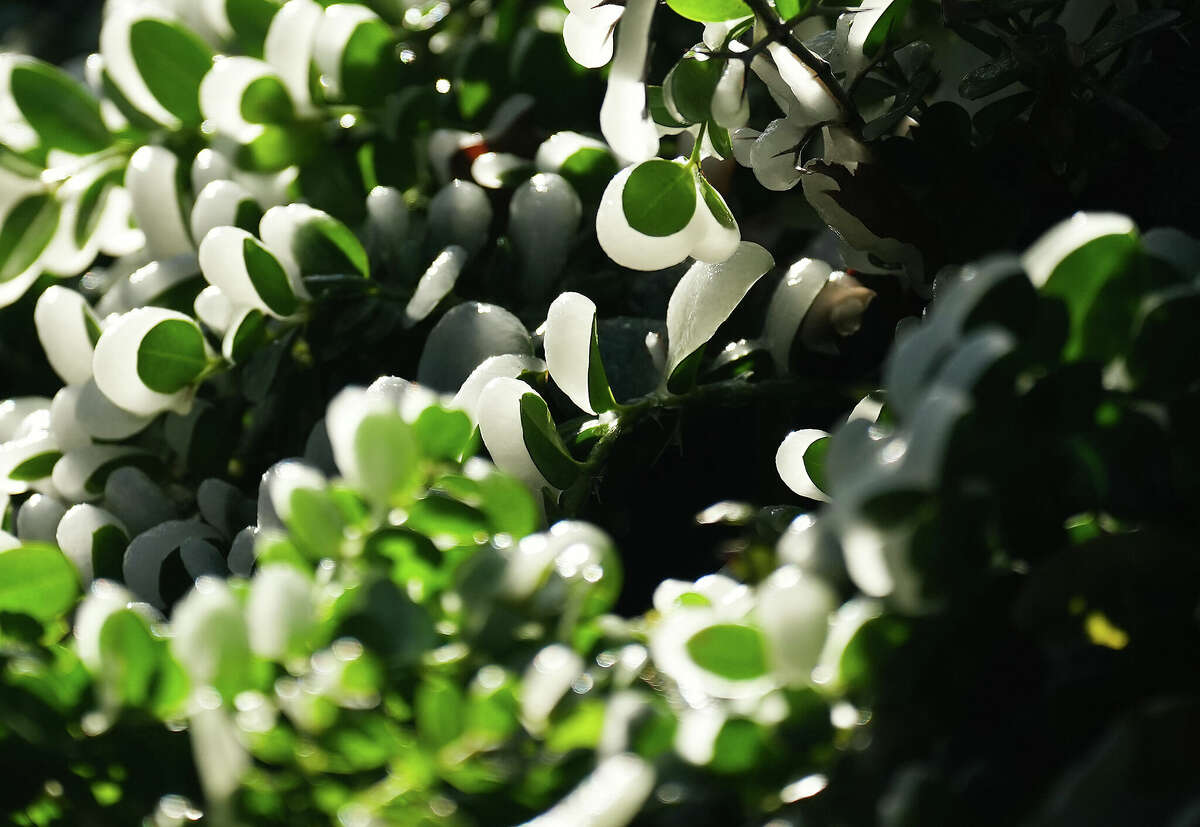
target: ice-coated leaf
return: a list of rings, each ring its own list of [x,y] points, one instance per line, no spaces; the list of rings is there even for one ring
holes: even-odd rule
[[[478,423],[483,441],[494,463],[504,472],[519,479],[535,491],[552,486],[534,460],[526,443],[524,421],[521,406],[523,396],[535,393],[529,385],[519,379],[500,377],[491,380],[480,393],[477,407]]]
[[[200,191],[192,210],[190,220],[192,236],[197,244],[201,244],[209,232],[218,227],[236,227],[249,231],[256,231],[262,218],[262,210],[252,195],[241,185],[233,181],[219,180],[208,184]]]
[[[732,130],[745,126],[749,116],[749,103],[745,91],[745,61],[737,59],[727,60],[715,88],[711,101],[712,120],[719,126],[727,130]]]
[[[190,406],[191,384],[205,368],[212,355],[196,322],[183,314],[159,308],[147,307],[130,311],[112,322],[105,330],[96,346],[93,362],[93,371],[96,383],[101,392],[118,406],[134,414],[151,415],[170,409],[180,410]]]
[[[529,176],[533,168],[527,159],[510,153],[486,152],[475,158],[471,163],[470,176],[474,182],[487,189],[497,190],[512,186]]]
[[[103,625],[111,615],[125,608],[134,598],[130,592],[115,582],[103,580],[92,584],[88,593],[80,604],[76,613],[73,631],[75,639],[75,647],[81,661],[95,674],[101,670],[100,636]]]
[[[131,537],[136,536],[148,529],[179,516],[175,506],[163,491],[142,469],[132,466],[116,468],[108,477],[104,486],[104,506],[115,515],[128,529]]]
[[[764,676],[769,669],[766,642],[761,631],[751,626],[727,623],[720,623],[702,628],[688,639],[686,645],[688,653],[696,664],[703,669],[729,681],[750,681]]]
[[[510,203],[508,234],[517,255],[521,271],[522,293],[532,300],[541,300],[547,295],[566,262],[571,245],[579,228],[582,215],[582,204],[574,189],[566,179],[554,173],[539,173],[517,188]]]
[[[24,193],[23,189],[0,192],[0,287],[13,288],[14,295],[4,295],[0,300],[0,306],[10,303],[20,297],[40,272],[35,266],[58,230],[61,207],[57,199],[45,192]]]
[[[122,465],[146,460],[147,456],[142,450],[132,446],[104,444],[95,444],[66,452],[54,467],[51,481],[64,498],[78,503],[97,499],[103,491],[109,474]]]
[[[98,101],[83,85],[58,68],[39,61],[25,59],[13,66],[8,80],[13,102],[38,136],[43,147],[62,150],[77,155],[85,155],[100,151],[111,144],[113,140],[101,117]]]
[[[543,733],[556,706],[568,692],[572,684],[584,670],[584,663],[579,655],[563,644],[552,644],[541,649],[533,658],[522,679],[521,712],[522,723],[533,733]]]
[[[411,427],[400,414],[398,406],[384,394],[350,386],[342,390],[329,404],[324,421],[336,464],[343,477],[356,486],[363,488],[376,502],[387,503],[394,493],[405,490],[414,482],[419,471],[420,452]]]
[[[238,227],[217,227],[206,235],[199,249],[199,261],[201,269],[209,283],[219,288],[232,305],[254,308],[277,318],[285,318],[296,312],[300,301],[307,299],[308,295],[290,256],[278,255],[247,232]]]
[[[438,322],[428,336],[418,365],[417,380],[423,385],[439,392],[448,393],[457,391],[476,367],[489,357],[508,353],[532,356],[533,344],[528,332],[518,318],[506,310],[495,305],[476,302],[466,302],[452,308]]]
[[[264,59],[274,66],[286,85],[298,109],[304,114],[313,110],[309,89],[310,71],[317,31],[322,22],[324,11],[321,5],[313,0],[289,0],[272,19],[264,43]]]
[[[888,37],[897,18],[896,11],[907,11],[908,0],[866,0],[838,17],[835,54],[840,57],[846,76],[846,83],[853,83],[870,64],[870,59]],[[895,12],[890,10],[892,5],[898,7]]]
[[[410,327],[425,319],[452,290],[469,256],[465,249],[453,244],[440,252],[422,276],[413,295],[405,309],[405,324]]]
[[[97,316],[104,317],[114,313],[120,313],[151,304],[178,291],[186,290],[188,281],[202,282],[197,258],[192,252],[169,259],[150,262],[113,284],[96,305]]]
[[[756,616],[765,636],[773,670],[783,682],[792,685],[807,685],[811,680],[812,669],[817,665],[826,639],[829,617],[838,605],[837,596],[825,582],[795,566],[788,565],[778,569],[758,587]]]
[[[604,758],[569,794],[543,814],[526,823],[523,827],[622,827],[633,821],[653,790],[656,780],[656,771],[650,763],[634,754],[625,752]]]
[[[215,578],[204,578],[174,609],[171,618],[172,637],[171,642],[172,652],[194,682],[202,685],[239,686],[248,670],[251,654],[248,631],[242,608],[233,593],[225,583]]]
[[[313,58],[321,77],[321,85],[327,98],[357,104],[374,104],[394,88],[397,63],[394,58],[395,42],[390,27],[365,5],[346,3],[327,7],[317,29]]]
[[[544,345],[548,369],[555,382],[579,408],[593,414],[608,410],[615,405],[600,355],[597,335],[596,306],[590,299],[578,293],[568,292],[560,295],[550,306],[545,327]]]
[[[308,578],[293,566],[276,564],[265,566],[256,573],[251,583],[245,614],[251,650],[261,657],[279,660],[302,646],[315,621],[313,588]]]
[[[369,267],[366,252],[356,236],[344,223],[320,210],[299,203],[273,207],[263,216],[260,227],[260,237],[264,245],[269,248],[288,272],[298,272],[301,276],[318,275],[357,274],[369,277]]]
[[[51,545],[31,544],[0,551],[0,611],[26,614],[43,621],[56,620],[73,605],[78,595],[78,581],[73,567],[61,551]]]
[[[45,430],[48,410],[52,401],[44,397],[27,396],[7,399],[0,401],[0,444],[27,435],[35,430]]]
[[[54,543],[57,526],[66,512],[66,507],[59,499],[36,492],[17,508],[15,521],[16,535],[22,543]]]
[[[680,16],[690,20],[701,22],[717,22],[743,18],[751,16],[751,12],[748,6],[740,0],[668,0],[667,5]]]
[[[725,61],[710,57],[706,51],[693,51],[684,55],[669,72],[663,82],[663,94],[666,107],[676,121],[686,124],[706,123],[712,116],[712,103],[717,84],[723,72]]]
[[[197,318],[212,331],[220,335],[224,334],[233,321],[235,315],[233,306],[223,292],[217,286],[209,285],[198,294],[194,303],[194,310]]]
[[[825,449],[828,443],[829,433],[818,429],[804,429],[790,432],[780,446],[776,455],[776,468],[784,483],[798,495],[821,501],[828,501],[828,494],[819,486],[825,483],[823,466]]]
[[[95,337],[99,326],[86,300],[74,290],[52,285],[39,298],[34,311],[34,320],[39,339],[51,366],[66,384],[80,384],[91,379],[91,363]]]
[[[706,344],[754,284],[774,266],[773,258],[764,248],[751,242],[741,242],[733,255],[724,262],[716,264],[695,263],[687,272],[673,291],[667,310],[668,346],[667,373],[669,381],[691,381],[686,377],[675,375],[679,367]]]
[[[515,379],[526,373],[539,373],[547,371],[546,363],[532,355],[520,354],[501,354],[486,358],[473,370],[458,390],[453,401],[453,406],[465,410],[472,421],[478,423],[479,399],[484,389],[492,379],[504,377]]]
[[[111,441],[125,439],[141,431],[152,421],[153,417],[132,414],[117,406],[102,393],[93,380],[89,380],[83,384],[64,388],[56,395],[51,408],[51,427],[66,452],[82,446],[91,440]]]
[[[130,5],[116,9],[106,16],[100,37],[100,49],[106,72],[123,96],[134,109],[167,128],[176,129],[182,125],[193,126],[200,124],[199,87],[204,75],[212,65],[213,56],[207,45],[191,30],[162,11],[142,5]]]
[[[760,184],[773,191],[784,191],[792,188],[799,182],[801,175],[797,168],[798,157],[795,152],[808,131],[809,125],[802,121],[784,117],[771,122],[766,129],[754,142],[749,154],[751,165]]]
[[[807,258],[802,258],[791,265],[778,285],[769,304],[763,334],[769,347],[777,372],[781,374],[788,372],[790,351],[806,315],[831,274],[833,269],[823,261]]]
[[[452,245],[460,246],[473,255],[481,249],[487,240],[492,219],[492,210],[486,192],[476,184],[466,181],[454,180],[441,189],[432,199],[429,206],[429,241],[436,250]]]
[[[81,581],[86,588],[94,578],[120,578],[123,556],[129,540],[125,527],[113,514],[99,507],[87,504],[78,504],[68,510],[57,525],[55,541],[78,570]]]
[[[1126,236],[1136,239],[1137,227],[1131,219],[1121,214],[1080,212],[1063,221],[1041,236],[1023,255],[1021,261],[1034,285],[1040,288],[1046,285],[1071,254],[1093,241],[1109,236]]]
[[[607,90],[600,112],[601,129],[605,139],[618,157],[629,163],[647,160],[657,155],[659,143],[658,132],[648,112],[644,77],[649,41],[649,33],[655,7],[654,0],[629,0],[618,25],[616,55],[610,72]]]
[[[256,308],[244,307],[235,313],[222,338],[222,356],[231,363],[238,364],[244,363],[248,359],[267,341],[267,317]]]
[[[671,236],[680,232],[689,224],[696,208],[697,194],[691,169],[683,164],[659,159],[655,159],[633,166],[621,190],[622,207],[626,221],[632,229],[645,235],[657,237]]]
[[[61,449],[53,433],[43,426],[21,433],[0,444],[0,488],[10,494],[18,494],[27,490],[30,484],[50,475],[61,454]]]
[[[563,24],[563,37],[568,53],[575,62],[587,68],[597,68],[607,65],[613,56],[613,32],[623,11],[621,6],[603,3],[598,0],[568,0],[567,7],[569,13]]]
[[[138,226],[145,233],[147,245],[155,259],[166,259],[194,251],[179,189],[178,160],[174,153],[160,146],[144,145],[133,154],[126,172],[125,185],[131,195],[133,213]]]
[[[129,544],[122,560],[122,571],[124,582],[135,595],[159,609],[164,609],[168,598],[161,591],[163,567],[170,557],[191,541],[207,541],[220,542],[220,534],[201,520],[188,520],[174,520],[159,524],[139,534]]]
[[[263,123],[288,123],[293,114],[290,97],[282,81],[269,64],[249,57],[233,56],[219,59],[205,76],[200,88],[200,104],[204,117],[218,133],[228,136],[240,144],[249,144],[264,132]]]

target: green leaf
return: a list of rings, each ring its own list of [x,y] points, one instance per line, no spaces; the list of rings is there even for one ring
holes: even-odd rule
[[[343,539],[344,522],[340,511],[328,491],[309,488],[297,488],[291,493],[290,502],[291,512],[287,522],[293,538],[312,558],[336,557]]]
[[[408,528],[430,538],[441,547],[453,545],[473,545],[485,540],[489,534],[486,517],[482,512],[455,499],[433,493],[413,503],[408,509],[408,517],[405,524]]]
[[[525,536],[537,530],[540,523],[540,516],[535,503],[526,487],[521,483],[496,471],[474,478],[452,475],[439,479],[436,488],[483,512],[488,519],[490,533],[507,533],[516,538]]]
[[[666,103],[689,124],[707,122],[711,117],[711,105],[715,88],[725,67],[725,61],[693,52],[686,55],[671,69],[664,81],[663,90]]]
[[[731,136],[729,130],[721,126],[714,121],[710,121],[707,126],[707,133],[712,146],[723,159],[729,159],[733,157],[733,150]]]
[[[598,200],[606,185],[619,170],[619,166],[611,153],[597,147],[585,147],[578,150],[567,158],[558,171],[575,189],[583,200],[590,201]]]
[[[688,640],[686,648],[693,661],[703,669],[730,680],[751,680],[765,675],[768,669],[765,643],[761,632],[753,627],[736,624],[718,624],[703,629]]]
[[[648,107],[653,121],[658,125],[670,128],[683,129],[688,124],[678,121],[666,106],[663,86],[647,85],[647,93]]]
[[[140,707],[147,699],[163,653],[158,643],[152,636],[143,618],[130,609],[122,609],[109,616],[102,626],[99,642],[101,659],[101,677],[106,687],[115,694],[117,701],[129,707]]]
[[[1114,289],[1112,283],[1121,281],[1138,255],[1140,246],[1136,237],[1127,233],[1097,238],[1071,252],[1055,268],[1042,288],[1043,294],[1061,299],[1068,309],[1071,331],[1064,355],[1069,359],[1102,356],[1103,348],[1097,336],[1092,335],[1093,342],[1088,342],[1088,327],[1094,327],[1090,318],[1100,307],[1102,295]],[[1106,325],[1098,332],[1113,337],[1128,336],[1128,325],[1135,307],[1125,302],[1123,298],[1117,300],[1118,307],[1112,308],[1127,317],[1123,328],[1114,329]]]
[[[822,491],[828,493],[826,466],[826,459],[831,441],[831,437],[822,437],[810,444],[803,456],[805,470],[813,484]]]
[[[594,749],[598,744],[603,730],[606,704],[598,699],[584,699],[560,720],[555,722],[545,737],[546,748],[554,752],[563,753],[576,749]]]
[[[240,108],[242,117],[248,122],[259,124],[282,124],[289,123],[295,119],[295,111],[291,97],[285,86],[279,78],[268,75],[256,79],[247,85],[243,93]]]
[[[611,389],[604,366],[599,346],[597,320],[593,316],[591,341],[588,368],[588,397],[593,409],[598,413],[610,410],[617,405]]]
[[[567,489],[578,477],[581,469],[579,463],[570,456],[563,445],[544,400],[537,393],[524,393],[520,400],[520,415],[524,442],[535,465],[550,484],[559,489]]]
[[[346,102],[364,105],[376,104],[397,88],[399,79],[398,62],[395,56],[396,44],[390,27],[380,19],[369,19],[359,24],[347,42],[341,58],[341,83],[342,97]]]
[[[122,579],[122,566],[124,553],[130,540],[123,531],[114,524],[106,524],[97,529],[92,535],[92,557],[94,578],[104,578],[118,580]]]
[[[29,179],[38,179],[45,170],[42,165],[31,160],[30,156],[36,153],[20,153],[0,142],[0,168],[19,177]]]
[[[203,335],[195,323],[178,319],[169,319],[160,322],[148,331],[139,344],[137,356],[137,373],[144,384],[150,389],[163,394],[172,394],[191,384],[208,365]]]
[[[421,471],[421,448],[411,426],[397,414],[372,414],[363,418],[356,431],[354,444],[359,476],[363,487],[377,499],[387,501],[409,492],[419,479]]]
[[[184,26],[175,22],[150,18],[135,21],[130,28],[129,41],[133,60],[148,89],[163,107],[177,117],[184,126],[198,126],[203,119],[199,103],[199,90],[202,79],[212,66],[213,54],[206,44],[195,34]]]
[[[753,769],[763,752],[766,731],[763,726],[751,720],[743,718],[734,718],[725,722],[714,741],[713,756],[710,765],[712,769],[719,772],[734,773],[744,772]]]
[[[811,0],[775,0],[775,7],[780,17],[784,20],[789,20],[799,15],[802,11],[808,12],[811,7]]]
[[[448,681],[433,679],[422,683],[417,689],[415,700],[415,719],[418,733],[422,741],[433,747],[442,747],[462,734],[465,714],[465,702],[462,694],[458,687]]]
[[[908,10],[911,0],[894,0],[881,15],[869,32],[863,46],[863,52],[868,57],[874,57],[885,44],[894,30],[904,18]]]
[[[667,4],[671,9],[684,18],[699,22],[717,22],[751,16],[752,12],[741,0],[667,0]]]
[[[263,46],[271,23],[281,4],[272,0],[225,0],[225,10],[241,52],[254,57],[262,57]]]
[[[622,206],[627,221],[632,228],[646,235],[658,237],[669,236],[684,229],[692,218],[696,207],[696,189],[691,169],[682,164],[654,158],[635,167],[626,182],[622,192]]]
[[[267,317],[258,310],[250,310],[240,319],[234,332],[229,351],[230,360],[237,364],[243,363],[266,342],[267,334]]]
[[[55,547],[42,544],[27,544],[0,552],[0,611],[26,614],[44,622],[57,619],[73,606],[78,594],[78,578],[73,564]]]
[[[313,160],[321,148],[321,124],[310,121],[302,121],[281,125],[271,124],[265,125],[261,134],[249,143],[238,146],[235,155],[235,162],[239,168],[254,172],[277,172],[293,165],[306,164]]]
[[[34,193],[24,198],[4,217],[0,232],[0,283],[6,282],[21,274],[31,267],[45,250],[56,231],[60,215],[60,205],[51,195],[44,193]]]
[[[459,410],[452,410],[436,406],[432,406],[423,410],[412,425],[417,441],[425,455],[433,459],[452,461],[458,460],[468,448],[475,427],[466,413]]]
[[[737,229],[737,223],[721,195],[707,181],[704,177],[697,172],[700,188],[706,205],[710,212],[721,226],[727,229]]]
[[[54,466],[63,454],[56,450],[42,453],[25,460],[16,466],[9,474],[9,478],[16,481],[31,481],[40,480],[50,476]]]
[[[298,228],[293,245],[296,258],[300,265],[303,275],[332,275],[356,272],[365,277],[369,277],[368,257],[361,243],[346,225],[331,216],[325,216],[310,221]]]
[[[243,243],[243,256],[248,276],[257,294],[270,309],[281,316],[288,316],[294,313],[298,306],[298,300],[292,289],[287,274],[271,252],[255,239],[247,237]]]
[[[33,63],[18,63],[12,70],[10,83],[13,99],[25,119],[38,135],[43,147],[60,149],[76,155],[85,155],[100,151],[111,144],[113,139],[102,120],[98,101],[84,86],[58,68],[38,61]]]
[[[122,184],[125,169],[114,169],[98,177],[89,185],[80,198],[73,228],[74,241],[77,246],[83,247],[95,232],[107,203],[107,199],[113,188]]]

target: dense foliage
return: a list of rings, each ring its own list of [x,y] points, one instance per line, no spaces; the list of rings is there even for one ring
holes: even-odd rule
[[[1182,1],[866,0],[852,7],[783,0],[409,2],[107,0],[96,54],[68,67],[0,53],[0,371],[0,684],[1,810],[13,824],[678,825],[1200,824],[1194,737],[1200,732],[1200,559],[1196,557],[1200,390],[1193,316],[1200,304],[1194,147],[1195,13]]]

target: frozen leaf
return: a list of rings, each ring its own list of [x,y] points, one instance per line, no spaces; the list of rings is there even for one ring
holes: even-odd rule
[[[578,231],[582,215],[582,204],[573,187],[562,176],[552,173],[539,173],[517,188],[510,203],[508,234],[516,252],[521,269],[521,284],[523,294],[533,300],[544,299],[562,270]]]
[[[786,685],[807,685],[811,680],[812,670],[817,664],[826,639],[829,617],[837,605],[836,595],[826,583],[794,566],[784,566],[777,570],[758,587],[756,616],[766,638],[773,670]]]
[[[466,181],[454,180],[441,189],[432,199],[429,206],[429,243],[436,249],[443,249],[448,246],[457,245],[473,255],[481,250],[488,238],[492,217],[492,210],[486,192],[476,184]]]
[[[120,578],[122,561],[129,539],[126,529],[114,515],[103,509],[89,504],[78,504],[66,511],[56,528],[55,541],[78,570],[81,581],[86,588],[94,578]]]
[[[515,379],[526,373],[541,373],[547,370],[545,362],[531,355],[521,354],[501,354],[486,358],[473,370],[458,390],[453,401],[453,406],[465,410],[473,422],[478,422],[480,396],[487,385],[492,379],[504,377]]]
[[[158,146],[144,145],[132,155],[126,174],[125,185],[131,195],[133,214],[138,225],[145,234],[148,247],[156,259],[168,259],[174,256],[193,252],[194,248],[183,209],[183,197],[179,190],[178,159],[170,150]]]
[[[655,6],[654,0],[630,0],[618,26],[618,40],[615,59],[610,72],[607,90],[600,112],[601,129],[607,141],[618,157],[627,162],[637,162],[652,158],[657,154],[659,143],[658,132],[648,113],[643,73],[645,68],[649,42],[649,32]]]
[[[246,615],[250,648],[255,654],[270,659],[279,660],[303,647],[307,636],[315,621],[313,588],[308,578],[292,566],[276,564],[265,566],[257,572],[252,580],[246,607]]]
[[[358,274],[368,278],[369,267],[366,253],[358,239],[345,224],[321,210],[297,203],[270,208],[263,217],[260,226],[260,240],[278,259],[287,272],[299,272],[301,276],[316,275]]]
[[[405,309],[405,324],[410,327],[425,319],[453,289],[469,255],[464,248],[453,245],[443,250],[433,261],[422,276],[413,295]]]
[[[24,502],[16,512],[16,536],[24,543],[54,543],[57,526],[66,512],[66,507],[60,500],[37,492]]]
[[[613,32],[624,10],[622,6],[600,2],[600,0],[570,0],[567,4],[568,14],[563,24],[563,37],[568,53],[575,62],[587,68],[597,68],[607,65],[613,56]]]
[[[520,320],[503,308],[493,305],[475,302],[466,302],[454,307],[441,318],[427,337],[418,367],[417,379],[421,384],[439,392],[453,392],[458,390],[475,368],[490,356],[508,353],[532,356],[533,346],[529,334]]]
[[[74,290],[52,285],[39,298],[34,311],[34,319],[39,339],[51,366],[66,384],[79,384],[90,380],[93,347],[100,335],[99,324],[86,300]]]
[[[232,305],[255,308],[276,318],[285,318],[295,313],[301,302],[309,298],[303,284],[290,256],[278,255],[246,231],[235,227],[219,227],[206,234],[199,251],[199,261],[201,269],[209,283],[219,288]]]
[[[764,327],[764,336],[770,349],[777,372],[781,374],[788,372],[790,351],[806,315],[832,273],[830,266],[821,261],[807,258],[802,258],[790,266],[774,292],[768,309]]]
[[[190,407],[194,382],[206,368],[213,356],[196,322],[183,314],[158,308],[147,307],[128,312],[106,328],[96,346],[93,367],[96,384],[102,393],[120,407],[134,414],[149,415],[172,409],[182,411]]]
[[[302,115],[313,110],[309,89],[310,67],[312,62],[317,31],[322,22],[323,12],[322,6],[313,0],[289,0],[272,19],[264,42],[264,59],[272,64],[283,80]]]
[[[547,365],[554,381],[580,409],[594,414],[613,408],[615,404],[600,355],[597,333],[596,308],[592,301],[581,294],[569,292],[560,295],[550,306],[545,327],[544,345]]]

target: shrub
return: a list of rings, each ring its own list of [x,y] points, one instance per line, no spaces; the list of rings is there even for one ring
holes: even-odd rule
[[[1162,219],[1106,174],[1115,158],[1155,171],[1172,163],[1183,129],[1142,80],[1182,89],[1178,46],[1195,21],[1162,4],[1089,10],[1088,4],[871,2],[840,11],[805,2],[632,0],[624,5],[318,3],[313,0],[209,0],[199,3],[110,3],[83,81],[35,58],[0,55],[0,298],[16,396],[0,404],[0,638],[6,765],[15,780],[0,803],[15,824],[497,824],[1192,823],[1200,572],[1194,562],[1197,370],[1191,361],[1200,243],[1177,229],[1140,230],[1124,213],[1069,210],[1099,204]],[[1190,192],[1188,172],[1150,177],[1158,200]]]

